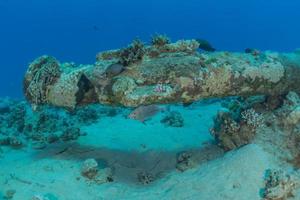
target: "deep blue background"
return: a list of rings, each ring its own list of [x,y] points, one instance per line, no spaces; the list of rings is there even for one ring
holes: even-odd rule
[[[164,33],[168,35],[174,40],[184,38],[204,38],[212,42],[217,49],[238,51],[248,47],[255,47],[263,50],[268,49],[279,51],[291,51],[300,46],[300,0],[294,0],[184,0],[70,0],[0,0],[0,96],[22,97],[22,78],[29,62],[38,56],[45,54],[53,55],[62,61],[73,61],[81,63],[93,63],[97,52],[101,50],[122,47],[137,37],[147,41],[153,33]]]

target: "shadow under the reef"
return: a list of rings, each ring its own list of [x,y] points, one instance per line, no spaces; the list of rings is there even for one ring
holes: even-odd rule
[[[38,151],[33,155],[35,159],[51,158],[54,159],[72,159],[83,163],[83,161],[90,158],[94,158],[98,162],[100,167],[108,167],[112,169],[114,181],[124,182],[130,184],[145,184],[140,179],[138,175],[140,173],[148,175],[153,181],[157,180],[165,176],[172,171],[176,170],[181,171],[191,168],[223,155],[223,150],[214,144],[207,144],[197,149],[189,149],[183,152],[171,152],[151,150],[143,152],[133,151],[126,151],[104,148],[99,148],[91,146],[84,146],[77,143],[61,143],[50,146],[44,150]],[[180,164],[186,165],[183,167],[178,168]]]

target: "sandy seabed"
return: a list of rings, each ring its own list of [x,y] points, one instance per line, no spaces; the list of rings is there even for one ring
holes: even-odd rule
[[[202,150],[214,140],[209,131],[213,124],[213,118],[221,107],[219,102],[209,104],[203,103],[194,104],[188,107],[172,106],[171,109],[180,112],[184,119],[184,127],[168,127],[160,123],[162,112],[144,123],[125,118],[121,114],[114,117],[103,117],[97,122],[87,126],[81,127],[88,135],[81,137],[75,142],[53,144],[42,150],[34,150],[30,148],[14,149],[4,147],[0,159],[0,200],[8,190],[14,190],[13,200],[95,200],[155,200],[160,199],[169,200],[262,200],[262,192],[265,183],[264,178],[267,169],[282,168],[282,163],[278,162],[271,153],[265,150],[259,142],[250,144],[218,156],[212,160],[198,163],[191,168],[182,172],[176,169],[176,156],[179,152],[192,150],[200,155],[212,152]],[[99,184],[89,180],[82,176],[80,171],[83,161],[89,158],[93,158],[97,160],[100,166],[108,166],[114,168],[114,181]],[[141,171],[151,172],[155,178],[153,182],[145,185],[138,182],[137,173]],[[300,199],[299,192],[295,194],[294,199]]]

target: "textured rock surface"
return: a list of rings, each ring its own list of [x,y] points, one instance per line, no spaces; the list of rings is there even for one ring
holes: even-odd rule
[[[93,105],[77,108],[71,112],[66,111],[68,110],[47,106],[40,106],[37,110],[33,112],[29,104],[23,101],[17,101],[9,99],[0,99],[0,105],[3,101],[6,111],[8,108],[9,112],[0,113],[0,146],[8,146],[15,149],[30,147],[37,149],[41,149],[45,148],[50,144],[63,142],[64,143],[71,143],[77,140],[82,136],[87,136],[86,132],[82,130],[82,127],[96,123],[99,120],[103,117],[110,117],[115,116],[121,113],[120,109],[113,108],[99,105]]]
[[[291,90],[298,92],[300,81],[300,69],[299,64],[291,61],[292,54],[280,54],[267,52],[256,55],[241,53],[218,52],[212,53],[200,53],[196,51],[200,43],[194,40],[182,40],[171,44],[136,47],[141,49],[129,48],[125,51],[143,51],[143,56],[126,62],[127,66],[115,73],[107,74],[113,64],[122,63],[124,49],[102,52],[97,55],[97,62],[93,65],[83,65],[76,67],[69,67],[65,64],[60,64],[57,70],[57,63],[52,58],[42,59],[42,65],[39,58],[31,64],[25,78],[25,93],[29,101],[33,104],[39,104],[48,103],[53,105],[72,109],[77,106],[91,103],[114,104],[128,106],[135,106],[159,103],[167,103],[180,102],[189,103],[203,98],[233,96],[247,96],[263,94],[270,95],[276,95],[286,93]],[[50,81],[45,81],[42,77],[46,72]],[[45,68],[56,69],[55,72],[48,73]]]
[[[31,63],[26,73],[24,80],[24,89],[25,97],[31,102],[36,105],[41,104],[47,103],[48,91],[48,87],[54,83],[59,78],[61,71],[60,72],[60,67],[58,62],[55,58],[48,56],[43,56],[36,59],[36,60]]]
[[[286,200],[290,198],[288,197],[294,197],[294,191],[299,185],[299,174],[293,173],[295,174],[289,174],[281,170],[267,170],[266,175],[266,186],[264,192],[264,199],[267,200]]]

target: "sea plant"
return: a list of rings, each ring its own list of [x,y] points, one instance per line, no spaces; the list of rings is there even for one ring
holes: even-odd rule
[[[151,43],[152,45],[157,47],[161,47],[165,45],[170,43],[170,39],[165,35],[160,34],[157,34],[153,35],[151,39]]]
[[[123,65],[124,66],[128,66],[139,61],[143,59],[143,57],[145,54],[145,46],[143,42],[141,40],[137,39],[136,39],[126,48],[122,49],[120,53],[119,63]]]

